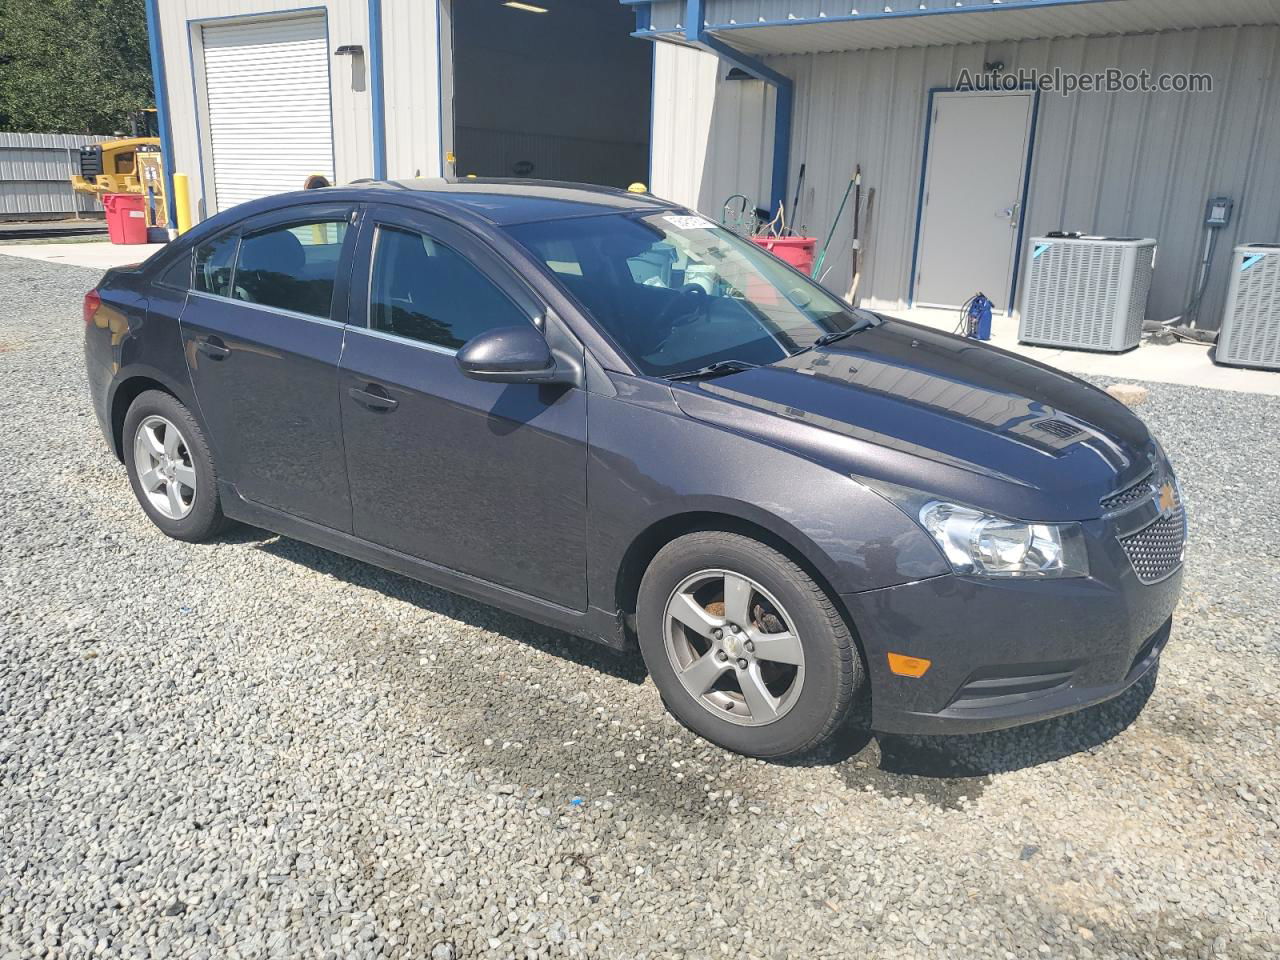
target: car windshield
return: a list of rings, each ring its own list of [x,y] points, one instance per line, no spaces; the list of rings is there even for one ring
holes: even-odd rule
[[[766,365],[811,347],[823,336],[850,330],[863,315],[809,280],[784,266],[758,246],[699,216],[673,213],[638,215],[615,214],[513,225],[507,230],[544,264],[624,350],[642,372],[655,377],[672,376],[726,361]]]

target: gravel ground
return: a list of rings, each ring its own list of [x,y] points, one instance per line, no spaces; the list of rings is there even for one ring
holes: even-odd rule
[[[79,298],[96,273],[0,256],[0,530],[0,956],[257,957],[261,956],[568,957],[1264,957],[1280,953],[1280,642],[1280,399],[1157,385],[1143,410],[1182,473],[1193,522],[1186,591],[1159,678],[1104,706],[1023,729],[970,738],[874,739],[854,722],[823,755],[788,765],[744,760],[694,739],[666,716],[640,665],[495,610],[308,546],[243,527],[217,544],[195,547],[166,539],[146,521],[97,431],[82,373]]]

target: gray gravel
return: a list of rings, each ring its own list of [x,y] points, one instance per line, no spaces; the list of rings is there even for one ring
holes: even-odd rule
[[[1077,716],[987,737],[877,740],[853,723],[824,755],[790,766],[742,760],[694,739],[667,717],[636,659],[623,659],[475,603],[298,543],[243,528],[213,546],[168,541],[146,521],[97,431],[82,373],[79,299],[94,272],[0,257],[0,604],[0,957],[527,957],[1275,957],[1280,939],[1280,633],[1280,399],[1155,385],[1143,410],[1182,472],[1193,522],[1186,593],[1158,681]]]

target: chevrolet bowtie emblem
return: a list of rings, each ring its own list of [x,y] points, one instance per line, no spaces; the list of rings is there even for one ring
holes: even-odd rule
[[[1176,509],[1176,498],[1173,486],[1170,482],[1165,482],[1161,487],[1159,492],[1158,501],[1159,507],[1162,514],[1170,514]]]

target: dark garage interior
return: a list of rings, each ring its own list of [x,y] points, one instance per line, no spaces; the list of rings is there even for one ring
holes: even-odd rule
[[[514,5],[496,0],[472,0],[454,5],[453,40],[456,174],[460,176],[523,177],[595,183],[622,187],[648,179],[653,44],[630,36],[635,24],[633,10],[610,0],[534,0]]]

